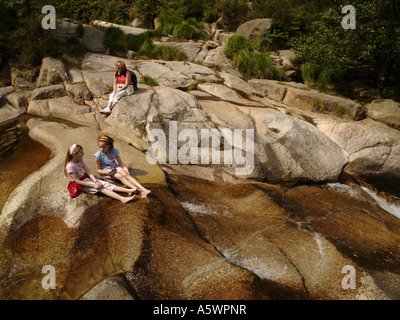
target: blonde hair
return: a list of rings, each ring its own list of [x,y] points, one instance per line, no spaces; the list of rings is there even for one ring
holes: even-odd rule
[[[116,66],[121,69],[122,72],[126,70],[126,66],[124,62],[122,61],[116,61],[115,63],[115,67]]]
[[[64,173],[67,178],[68,178],[68,174],[66,168],[66,167],[71,160],[72,160],[74,155],[78,153],[83,147],[81,145],[77,144],[76,144],[71,153],[71,148],[75,145],[70,145],[68,148],[64,169]]]

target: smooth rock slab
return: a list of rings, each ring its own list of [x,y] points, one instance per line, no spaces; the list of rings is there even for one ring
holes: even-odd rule
[[[349,173],[364,180],[365,179],[379,186],[385,190],[400,194],[399,182],[400,178],[400,134],[398,130],[394,130],[379,122],[369,119],[356,122],[335,120],[325,117],[317,117],[315,120],[319,129],[324,132],[334,141],[344,149],[349,155],[349,164],[344,169]]]
[[[370,104],[366,105],[367,113],[369,117],[373,119],[395,127],[400,128],[400,103],[394,101],[390,99],[378,99],[373,101]]]
[[[320,187],[304,186],[285,191],[283,187],[261,184],[250,185],[245,183],[230,185],[190,178],[183,171],[181,175],[172,175],[170,181],[178,200],[192,218],[200,233],[229,261],[256,274],[264,281],[270,295],[276,299],[394,299],[400,295],[400,280],[398,262],[400,258],[395,248],[399,238],[400,220],[379,207],[362,189],[341,184],[333,184]],[[342,281],[345,275],[341,270],[346,266],[352,266],[356,272],[355,290],[345,290],[342,286]]]
[[[243,112],[248,115],[254,124],[255,134],[254,152],[256,161],[255,172],[252,174],[258,178],[264,177],[265,181],[275,182],[336,181],[341,173],[344,167],[348,162],[348,156],[343,149],[322,132],[312,125],[304,121],[299,120],[284,114],[279,111],[272,109],[244,107],[237,107]]]

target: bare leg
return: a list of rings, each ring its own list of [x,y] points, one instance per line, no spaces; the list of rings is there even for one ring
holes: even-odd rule
[[[114,191],[118,192],[122,192],[127,193],[130,195],[132,195],[136,192],[138,188],[135,187],[130,189],[124,188],[117,186],[115,186]]]
[[[139,189],[142,195],[142,197],[146,197],[151,191],[142,186],[137,180],[128,174],[119,172],[120,173],[115,174],[115,177],[120,180],[123,184],[133,189]]]
[[[127,175],[126,179],[133,183],[136,186],[141,190],[147,194],[151,193],[151,191],[147,189],[139,183],[136,179],[129,175]]]
[[[124,197],[119,195],[113,191],[110,190],[106,188],[102,188],[100,191],[106,195],[112,198],[120,201],[124,203],[126,203],[136,198],[136,195],[135,195],[128,197]]]

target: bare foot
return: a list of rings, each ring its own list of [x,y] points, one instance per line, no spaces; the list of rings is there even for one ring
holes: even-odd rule
[[[149,193],[145,192],[141,190],[140,189],[140,194],[141,198],[147,198],[147,197]]]
[[[128,193],[129,196],[131,196],[139,191],[138,188],[134,188],[136,189],[130,189],[130,191]]]
[[[136,196],[138,195],[134,195],[130,197],[122,197],[120,201],[123,203],[127,203],[132,200],[138,197]]]
[[[151,193],[151,191],[145,188],[141,190],[141,192],[147,195]]]

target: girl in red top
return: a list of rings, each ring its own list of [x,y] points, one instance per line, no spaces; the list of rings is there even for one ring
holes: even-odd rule
[[[113,108],[116,104],[122,97],[126,95],[130,95],[134,93],[133,81],[132,81],[130,73],[126,68],[125,62],[120,61],[116,61],[115,66],[116,71],[114,74],[114,89],[109,98],[109,102],[107,107],[101,111],[101,113],[110,114]]]

